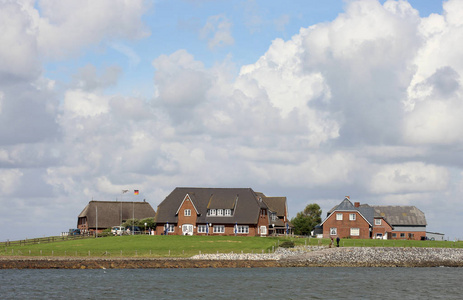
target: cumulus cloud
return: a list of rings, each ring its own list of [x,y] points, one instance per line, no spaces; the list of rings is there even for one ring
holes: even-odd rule
[[[89,2],[78,4],[59,1],[40,1],[38,10],[29,2],[2,2],[1,19],[8,20],[8,28],[0,24],[0,44],[13,43],[14,53],[0,46],[0,78],[7,78],[0,82],[0,189],[4,195],[14,195],[22,187],[31,186],[41,200],[55,207],[69,206],[71,219],[91,199],[112,200],[120,196],[120,189],[137,188],[155,206],[174,186],[250,186],[264,193],[287,196],[292,216],[309,202],[319,202],[325,210],[340,202],[345,194],[372,204],[414,204],[426,212],[433,211],[428,224],[449,213],[442,207],[434,209],[436,199],[445,198],[448,204],[461,197],[462,181],[460,157],[463,107],[461,103],[463,62],[461,55],[462,28],[460,19],[462,7],[458,0],[444,1],[444,14],[422,18],[407,1],[356,0],[347,2],[345,11],[332,21],[305,27],[288,40],[276,38],[256,62],[235,69],[232,56],[210,67],[194,56],[192,51],[181,49],[152,58],[154,77],[150,78],[156,91],[153,98],[132,97],[109,90],[122,79],[122,68],[114,66],[104,67],[88,64],[77,70],[66,86],[56,89],[52,79],[44,78],[41,62],[46,57],[61,58],[105,41],[124,53],[137,65],[137,54],[112,40],[146,37],[148,33],[140,19],[146,8],[144,2],[102,1],[87,15]],[[234,43],[231,20],[224,15],[209,17],[201,36],[207,39],[211,50]],[[25,193],[21,209],[28,205]]]

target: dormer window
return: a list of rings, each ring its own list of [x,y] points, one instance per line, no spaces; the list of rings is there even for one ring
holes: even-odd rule
[[[231,209],[225,209],[225,216],[231,216],[232,214]]]
[[[209,214],[211,216],[216,216],[216,209],[210,209]]]
[[[223,209],[217,209],[217,216],[223,216],[224,214],[224,213]]]

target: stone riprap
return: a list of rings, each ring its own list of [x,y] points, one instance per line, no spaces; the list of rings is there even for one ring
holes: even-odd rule
[[[455,248],[389,248],[385,247],[369,248],[355,247],[337,248],[315,247],[298,247],[291,249],[278,248],[275,253],[255,254],[230,253],[226,254],[203,254],[188,258],[82,258],[60,257],[20,257],[0,256],[0,269],[22,269],[26,268],[37,269],[64,268],[68,269],[127,268],[236,268],[263,267],[437,267],[441,266],[454,267],[463,267],[463,249]]]

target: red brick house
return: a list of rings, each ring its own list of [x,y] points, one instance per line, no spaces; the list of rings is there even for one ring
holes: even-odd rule
[[[156,222],[156,234],[181,235],[233,235],[256,236],[266,236],[270,234],[269,226],[271,223],[269,216],[274,213],[265,202],[267,197],[261,193],[257,193],[249,188],[175,188],[159,205],[155,220]],[[285,226],[286,222],[281,224]],[[287,223],[287,215],[285,219]]]
[[[426,236],[426,220],[423,212],[413,206],[371,206],[366,204],[360,205],[360,202],[351,203],[348,195],[343,201],[328,212],[326,219],[321,223],[324,238],[338,237],[342,238],[363,239],[373,238],[394,239],[410,239],[419,240]]]

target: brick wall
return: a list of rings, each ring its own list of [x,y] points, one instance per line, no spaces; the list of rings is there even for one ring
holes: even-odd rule
[[[338,236],[341,238],[364,239],[370,238],[370,234],[369,225],[367,221],[357,212],[333,212],[323,224],[323,237],[328,238],[332,237],[335,238]],[[351,228],[359,228],[359,236],[351,235]],[[330,228],[337,228],[337,235],[330,235]],[[336,220],[336,214],[342,214],[342,220]],[[350,220],[349,217],[350,214],[355,214],[355,220]]]

